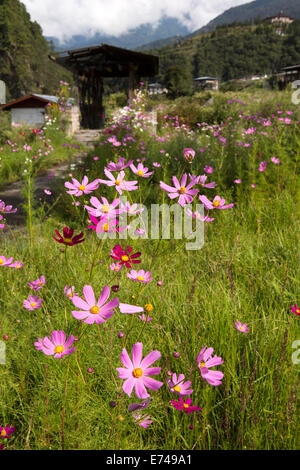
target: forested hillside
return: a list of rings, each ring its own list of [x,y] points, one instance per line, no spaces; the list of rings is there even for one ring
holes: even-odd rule
[[[60,79],[67,80],[71,78],[69,73],[64,69],[49,60],[48,55],[50,51],[50,47],[46,39],[43,37],[41,28],[39,24],[30,20],[30,16],[26,10],[25,6],[18,0],[0,0],[0,79],[6,83],[7,89],[7,99],[17,98],[32,92],[50,93],[54,93]]]

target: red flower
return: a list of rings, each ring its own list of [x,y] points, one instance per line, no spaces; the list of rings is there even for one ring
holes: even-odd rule
[[[131,254],[133,249],[129,246],[127,246],[125,250],[119,245],[116,245],[112,250],[110,254],[111,257],[116,260],[121,264],[126,264],[124,265],[128,268],[132,268],[132,264],[137,264],[141,263],[141,260],[140,260],[135,259],[141,257],[141,252],[138,252],[134,254]]]
[[[182,397],[180,397],[179,400],[179,402],[175,401],[174,400],[170,401],[170,405],[175,407],[178,410],[184,410],[185,413],[189,414],[197,410],[201,410],[201,408],[197,406],[191,406],[191,403],[192,401],[189,397],[184,403]]]
[[[84,241],[86,239],[82,239],[83,233],[83,232],[73,237],[74,229],[68,229],[68,227],[64,227],[63,232],[63,237],[59,234],[58,230],[55,230],[55,232],[58,237],[59,238],[52,237],[59,243],[61,243],[70,246],[74,246],[72,245],[78,244]]]

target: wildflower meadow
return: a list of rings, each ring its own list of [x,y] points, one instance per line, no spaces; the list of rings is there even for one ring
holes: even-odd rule
[[[42,208],[34,196],[35,177],[49,155],[37,150],[38,142],[49,145],[46,129],[35,132],[27,130],[22,138],[22,151],[13,154],[21,163],[14,169],[9,163],[9,153],[18,146],[11,141],[2,148],[1,185],[22,177],[26,189],[24,208],[26,214],[25,227],[14,227],[14,218],[20,209],[2,200],[0,206],[0,450],[280,450],[297,448],[297,374],[299,366],[299,202],[300,104],[292,103],[292,90],[216,93],[215,100],[194,125],[167,104],[158,108],[157,123],[149,122],[147,89],[142,84],[133,101],[109,121],[94,149],[86,149],[85,161],[46,189]],[[57,118],[50,126],[53,137],[63,135]],[[76,145],[64,137],[67,145]]]

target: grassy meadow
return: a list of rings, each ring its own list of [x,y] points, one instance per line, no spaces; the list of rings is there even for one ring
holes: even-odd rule
[[[59,196],[58,202],[45,220],[28,191],[26,230],[17,231],[6,222],[6,228],[0,234],[0,256],[20,262],[21,268],[0,265],[0,340],[6,355],[5,365],[0,363],[0,431],[7,426],[16,428],[7,440],[0,432],[0,443],[8,450],[73,450],[77,449],[108,450],[211,450],[298,449],[297,428],[297,361],[293,360],[294,342],[299,339],[298,317],[289,307],[299,303],[299,196],[300,108],[291,101],[292,91],[278,92],[258,90],[254,93],[219,93],[208,107],[192,106],[179,101],[167,104],[158,114],[158,127],[156,135],[141,117],[145,108],[144,95],[140,92],[136,101],[117,121],[112,121],[95,149],[87,155],[85,165],[71,174],[84,186],[81,179],[87,175],[90,183],[97,179],[108,180],[103,168],[121,158],[145,165],[153,174],[147,177],[136,174],[128,167],[124,170],[126,181],[138,180],[138,190],[123,192],[130,204],[141,203],[150,209],[151,204],[176,204],[178,199],[171,200],[159,182],[173,186],[172,177],[176,175],[180,184],[182,175],[207,175],[206,183],[215,182],[215,188],[204,187],[198,182],[192,189],[199,189],[191,204],[193,212],[202,194],[212,202],[217,194],[235,206],[221,211],[215,206],[207,212],[213,221],[204,223],[204,246],[199,250],[186,250],[187,239],[153,240],[137,236],[133,239],[99,239],[94,230],[86,228],[91,224],[85,205],[91,206],[90,197],[106,197],[110,203],[119,196],[116,187],[101,183],[90,194],[70,195],[63,183],[58,183],[49,197],[49,208]],[[160,373],[152,377],[163,384],[156,390],[146,387],[152,401],[136,417],[128,405],[144,403],[146,397],[138,397],[134,388],[129,398],[116,369],[122,367],[120,356],[124,347],[130,356],[133,345],[143,342],[143,357],[155,349],[162,355],[151,367],[161,367]],[[63,292],[66,284],[82,297],[84,285],[92,286],[97,301],[105,285],[111,288],[109,300],[118,297],[120,303],[144,307],[146,321],[139,318],[140,313],[121,313],[119,304],[106,322],[89,324],[74,317],[72,311],[79,310]],[[57,330],[75,337],[72,354],[57,359],[35,348],[34,343]],[[224,373],[220,385],[211,385],[201,372],[201,363],[196,359],[204,346],[211,347],[222,362],[210,368]],[[132,254],[139,252],[141,263],[115,271],[109,265],[118,262],[109,255],[116,244],[132,247]],[[64,227],[74,228],[74,235],[83,232],[85,241],[70,247],[53,239],[56,228],[61,235]],[[184,382],[191,381],[192,394],[182,397],[170,389],[171,373],[184,374]],[[133,269],[151,271],[151,283],[136,282],[126,276]],[[30,311],[23,304],[30,294],[42,299],[41,307]],[[170,402],[181,398],[202,409],[189,410],[189,404],[178,409]],[[45,284],[35,293],[27,283],[45,276]],[[196,157],[190,162],[184,158],[185,148],[193,149]],[[239,331],[234,324],[238,321],[248,326],[249,332]],[[132,375],[137,381],[140,369],[136,364]],[[142,426],[145,415],[152,423]],[[31,172],[36,175],[33,161]]]

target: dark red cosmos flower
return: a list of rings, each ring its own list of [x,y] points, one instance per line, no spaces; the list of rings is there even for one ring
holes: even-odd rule
[[[61,236],[57,229],[55,232],[58,237],[59,238],[52,237],[59,243],[61,243],[70,246],[74,246],[72,245],[78,244],[84,241],[86,239],[82,239],[83,233],[83,232],[73,237],[74,229],[66,227],[64,227],[63,232],[63,236]]]
[[[142,252],[138,252],[134,254],[131,254],[133,249],[129,246],[127,246],[125,250],[119,245],[116,245],[111,251],[110,256],[121,264],[126,264],[124,265],[128,268],[132,268],[132,264],[137,264],[141,263],[141,260],[135,259],[140,257]]]

